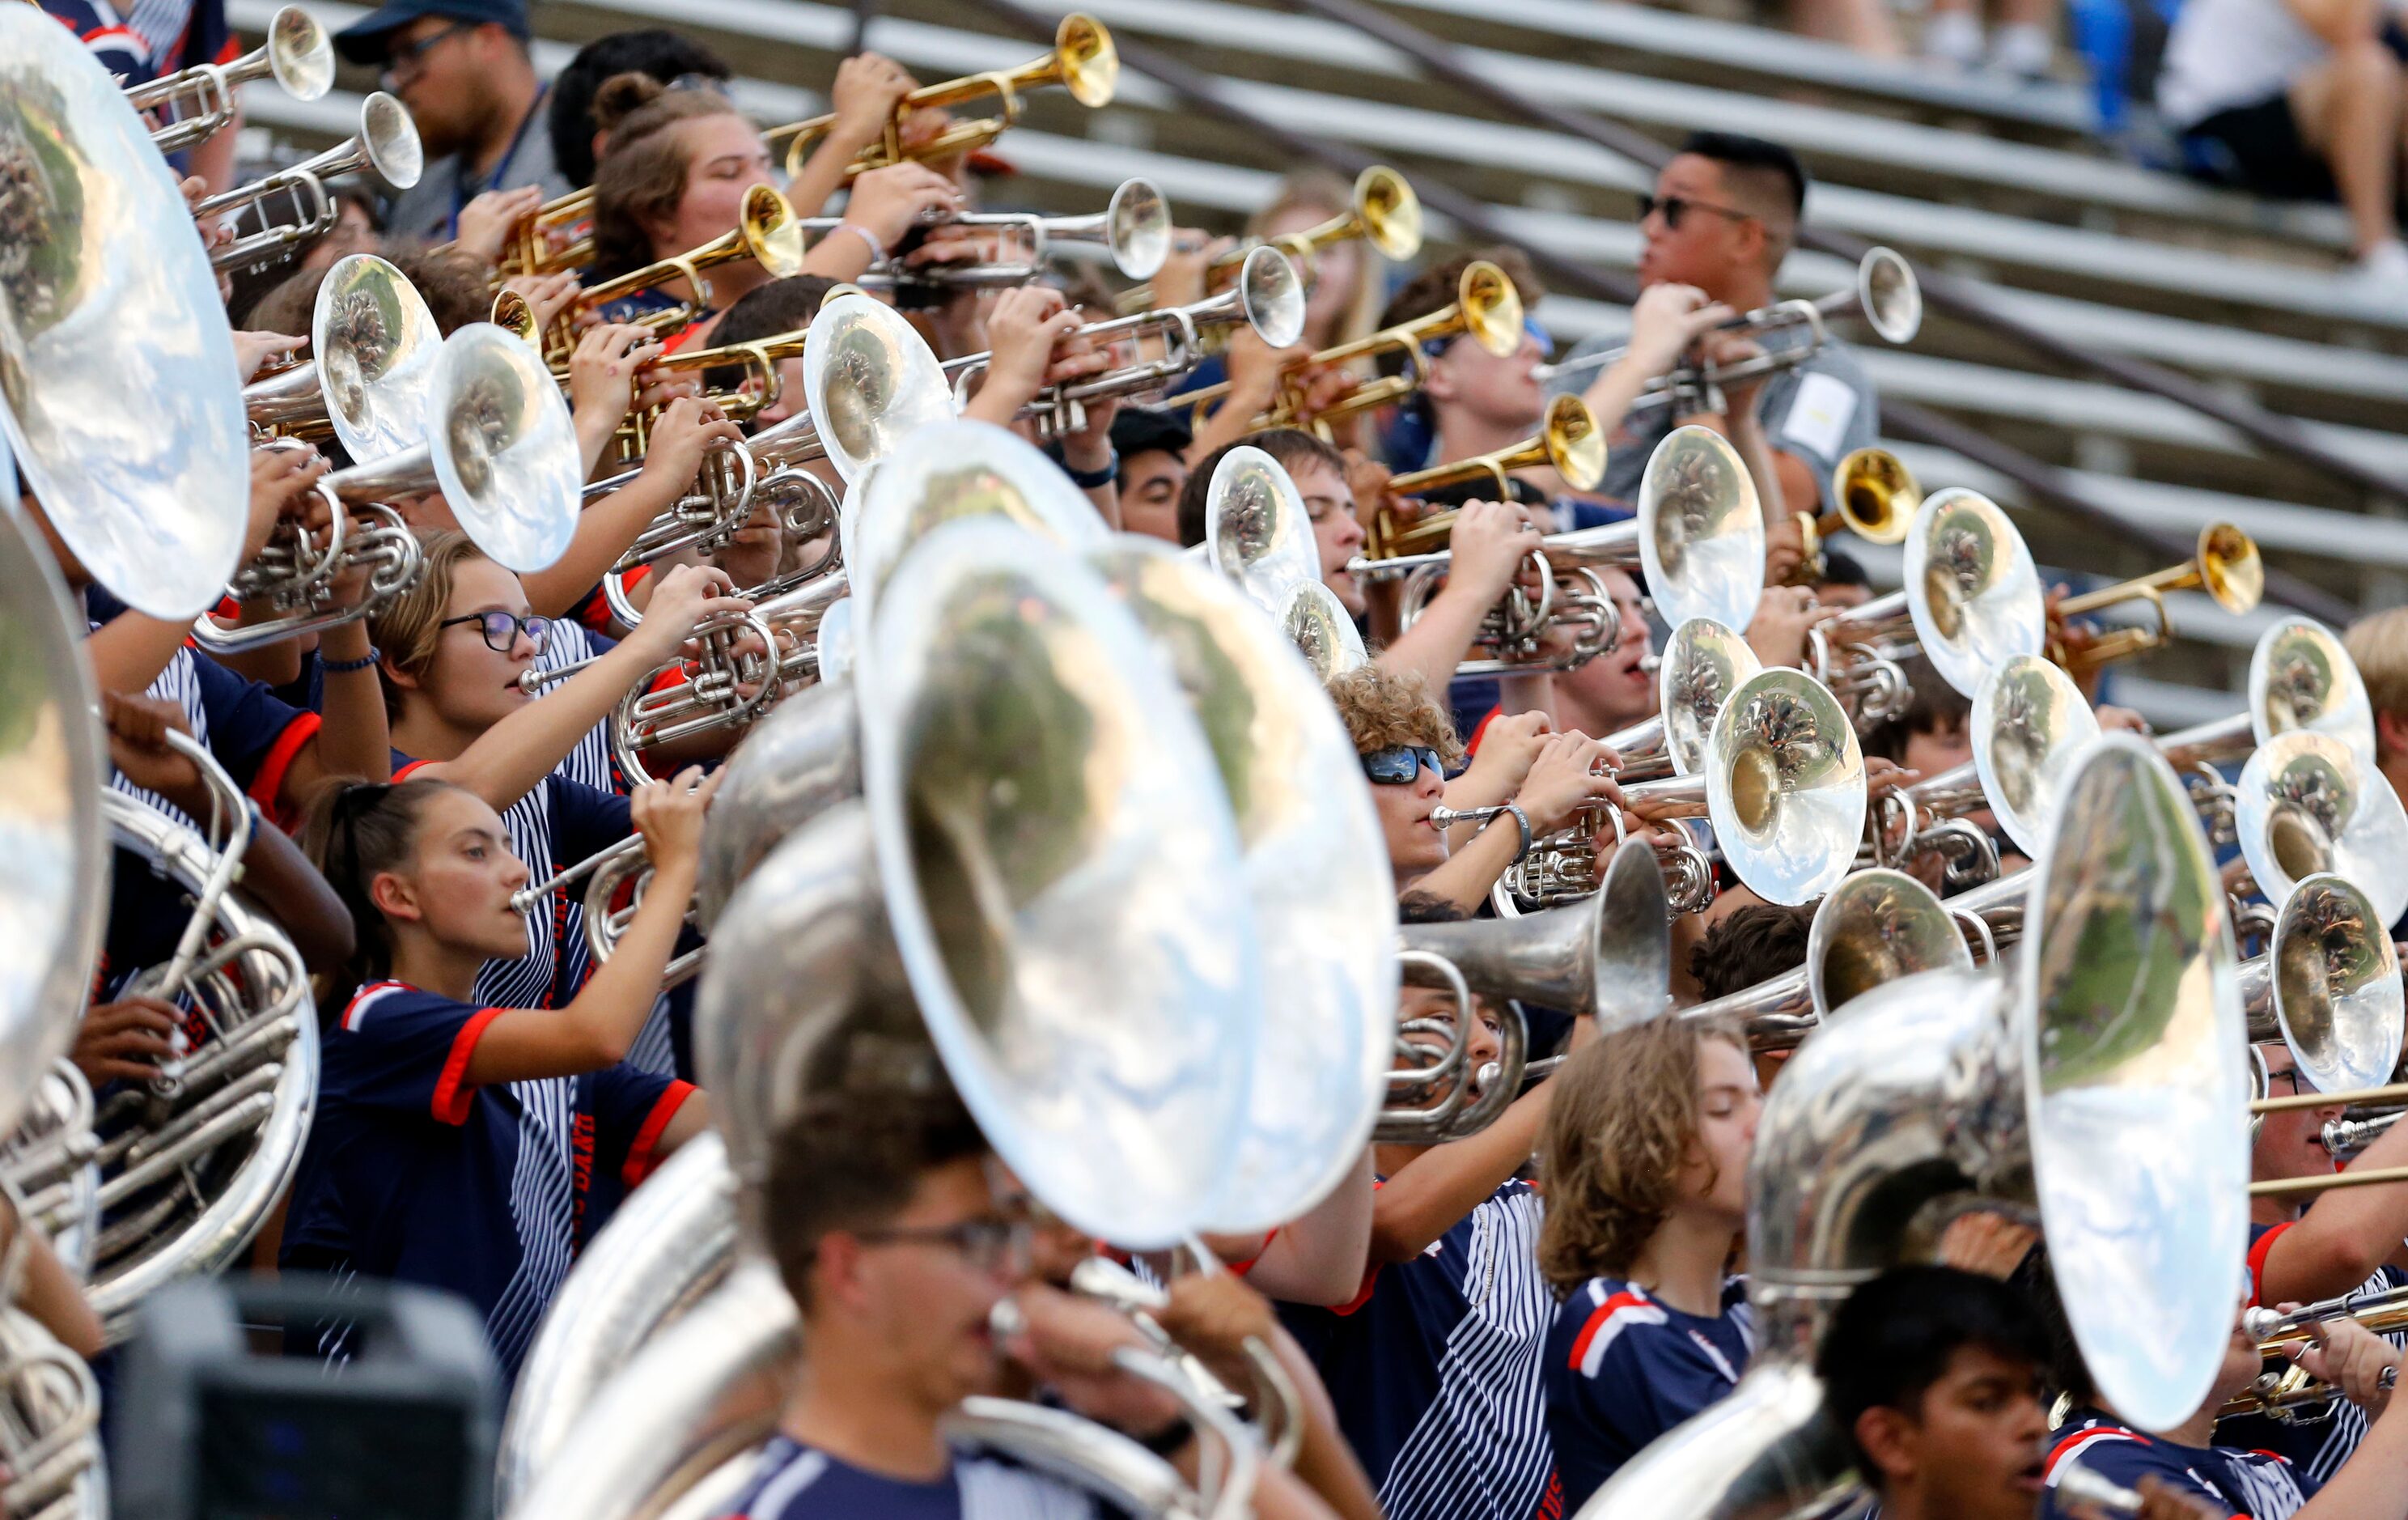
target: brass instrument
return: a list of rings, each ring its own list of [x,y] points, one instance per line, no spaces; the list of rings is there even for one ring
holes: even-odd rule
[[[673,306],[632,319],[638,324],[666,333],[684,326],[713,303],[710,287],[703,270],[749,258],[774,278],[787,278],[800,271],[804,253],[802,228],[784,196],[770,185],[757,184],[746,190],[737,227],[699,247],[583,288],[562,322],[568,323],[579,312],[598,309],[635,292],[677,278],[687,281],[689,298]],[[553,341],[555,349],[565,347],[566,328]]]
[[[2258,551],[2249,536],[2233,523],[2217,522],[2201,528],[2195,557],[2185,564],[2090,593],[2066,598],[2057,610],[2070,619],[2128,600],[2144,599],[2153,610],[2155,626],[2121,628],[2100,635],[2088,649],[2076,652],[2053,647],[2050,656],[2079,677],[2113,662],[2160,648],[2173,638],[2165,597],[2168,593],[2198,588],[2204,589],[2222,609],[2237,615],[2252,611],[2263,597],[2264,573]]]
[[[209,254],[212,266],[222,269],[262,265],[292,248],[314,241],[335,226],[338,211],[325,189],[326,181],[366,167],[396,191],[414,187],[423,169],[423,152],[414,122],[406,108],[393,96],[379,90],[363,101],[358,131],[351,137],[302,163],[202,200],[191,210],[194,218],[202,222],[280,195],[287,196],[301,219],[294,224],[271,226],[237,238]]]
[[[2366,772],[2346,744],[2323,733],[2299,730],[2273,736],[2252,753],[2236,784],[2234,825],[2250,877],[2272,902],[2284,899],[2300,879],[2328,870],[2357,883],[2372,900],[2378,922],[2390,925],[2408,910],[2408,816],[2392,787],[2378,774]]]
[[[0,1177],[16,1198],[28,1204],[22,1213],[43,1236],[61,1263],[79,1284],[91,1281],[93,1249],[101,1232],[100,1175],[94,1160],[99,1142],[93,1132],[94,1104],[91,1084],[71,1060],[63,1059],[54,1063],[32,1095],[15,1129],[0,1146]],[[37,1194],[46,1197],[39,1208],[29,1206]]]
[[[780,426],[809,427],[811,446],[826,457],[848,485],[860,478],[868,466],[891,452],[898,440],[933,423],[955,416],[959,407],[945,369],[924,339],[897,311],[857,289],[838,287],[823,301],[808,333],[806,374],[807,414]]]
[[[1158,272],[1170,249],[1173,219],[1166,197],[1151,180],[1131,178],[1116,188],[1104,212],[1047,217],[1024,213],[968,213],[951,216],[932,225],[995,229],[1014,240],[1018,256],[914,267],[893,256],[875,262],[855,282],[867,290],[914,286],[941,290],[1010,288],[1043,279],[1058,248],[1101,248],[1123,277],[1144,280]],[[802,223],[809,232],[831,232],[844,219],[814,216]]]
[[[1074,11],[1060,20],[1053,51],[1014,68],[970,75],[916,89],[899,99],[882,143],[862,151],[848,166],[846,178],[909,160],[932,160],[972,151],[990,143],[1019,120],[1026,92],[1060,85],[1080,104],[1094,109],[1110,103],[1117,87],[1118,57],[1109,30],[1096,19]],[[921,142],[905,143],[902,130],[914,113],[994,95],[1002,109],[996,117],[951,122],[942,131]],[[837,119],[832,113],[771,130],[767,135],[773,151],[781,140],[786,141],[784,170],[789,180],[799,176],[814,147]]]
[[[2136,739],[2114,734],[2093,748],[2069,784],[2058,832],[2024,882],[2032,928],[2008,974],[1939,970],[1881,983],[1805,1040],[1768,1096],[1748,1169],[1749,1282],[1759,1351],[1734,1393],[1645,1449],[1590,1498],[1587,1520],[1733,1520],[1838,1505],[1856,1488],[1849,1442],[1825,1420],[1813,1362],[1835,1307],[1849,1288],[1900,1262],[1928,1260],[1952,1212],[1986,1201],[2038,1208],[2074,1339],[2104,1398],[2137,1426],[2162,1429],[2187,1417],[2212,1386],[2228,1340],[2244,1237],[2247,1140],[2231,1117],[2245,1089],[2243,1023],[2215,864],[2172,770]]]
[[[1495,483],[1501,497],[1510,498],[1510,472],[1521,468],[1552,467],[1574,492],[1594,490],[1603,477],[1607,451],[1603,434],[1584,403],[1575,396],[1558,396],[1550,401],[1539,434],[1518,445],[1462,460],[1397,475],[1390,480],[1390,490],[1399,495],[1434,490],[1485,477]],[[1397,536],[1398,543],[1410,539],[1417,529],[1408,529]]]
[[[0,5],[0,139],[8,175],[29,174],[43,186],[9,235],[10,256],[0,316],[0,420],[24,483],[61,538],[96,581],[133,609],[162,620],[186,621],[217,602],[236,567],[247,525],[250,458],[233,340],[198,229],[140,118],[80,39],[36,6]],[[38,143],[38,166],[17,159]],[[127,418],[145,420],[137,434],[128,433]]]
[[[1250,421],[1250,431],[1299,423],[1293,381],[1307,369],[1392,357],[1401,366],[1400,373],[1366,381],[1315,421],[1373,409],[1416,393],[1427,380],[1426,345],[1468,337],[1498,358],[1511,355],[1524,339],[1524,312],[1517,289],[1499,267],[1484,260],[1469,264],[1459,280],[1457,301],[1422,317],[1282,365],[1281,396],[1270,410]],[[1200,410],[1226,397],[1231,386],[1226,381],[1185,392],[1174,399],[1177,405]]]
[[[1885,544],[1902,542],[1923,496],[1912,472],[1895,454],[1875,445],[1850,452],[1835,467],[1828,495],[1833,505],[1819,514],[1804,510],[1794,514],[1801,529],[1803,558],[1789,583],[1813,584],[1825,578],[1824,542],[1836,532],[1849,530],[1870,543]]]
[[[2401,984],[2399,960],[2386,925],[2364,892],[2339,875],[2320,874],[2305,879],[2283,900],[2267,952],[2243,967],[2243,999],[2254,1010],[2262,1003],[2278,1035],[2292,1054],[2300,1075],[2320,1092],[2344,1093],[2387,1082],[2399,1065],[2408,997]]]
[[[224,65],[204,64],[165,75],[125,91],[127,104],[160,122],[150,135],[161,153],[173,153],[207,141],[234,122],[240,110],[236,87],[271,75],[291,98],[303,102],[315,101],[328,93],[334,79],[335,61],[331,40],[321,24],[298,5],[280,7],[268,22],[262,46]]]
[[[2390,1334],[2408,1327],[2408,1287],[2372,1293],[2347,1295],[2298,1308],[2286,1313],[2257,1306],[2243,1312],[2243,1327],[2259,1344],[2260,1356],[2269,1364],[2244,1391],[2226,1402],[2218,1417],[2257,1413],[2285,1424],[2318,1421],[2329,1417],[2339,1391],[2309,1375],[2306,1369],[2287,1359],[2290,1347],[2313,1341],[2308,1326],[2347,1319],[2373,1334]]]
[[[495,271],[498,279],[584,268],[593,263],[597,253],[589,224],[595,213],[595,191],[589,185],[546,202],[512,227]]]
[[[1408,261],[1419,251],[1423,237],[1423,217],[1417,195],[1400,172],[1374,165],[1355,177],[1349,210],[1302,230],[1268,238],[1249,238],[1212,257],[1207,265],[1208,279],[1232,276],[1254,247],[1270,246],[1289,257],[1312,283],[1319,251],[1334,244],[1360,238],[1391,264]],[[1125,313],[1154,306],[1155,294],[1151,286],[1139,286],[1122,294],[1119,308]]]
[[[1322,580],[1318,542],[1299,493],[1283,466],[1272,455],[1248,445],[1224,451],[1208,485],[1202,549],[1207,566],[1237,585],[1255,605],[1273,612],[1283,610],[1297,587]]]

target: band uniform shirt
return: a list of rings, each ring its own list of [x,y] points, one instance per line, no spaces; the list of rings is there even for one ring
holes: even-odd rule
[[[1853,450],[1876,443],[1879,433],[1879,399],[1861,360],[1851,346],[1833,336],[1813,354],[1768,377],[1757,394],[1757,415],[1770,449],[1798,456],[1826,491],[1837,465]],[[1655,449],[1675,426],[1672,405],[1634,406],[1609,441],[1608,464],[1598,494],[1626,503],[1635,500],[1645,466]],[[1803,324],[1768,331],[1760,340],[1767,352],[1805,346],[1811,336]],[[1580,394],[1601,371],[1593,368],[1555,378],[1546,387],[1549,394]],[[1599,336],[1577,344],[1570,357],[1576,359],[1618,346],[1622,338]]]
[[[479,1086],[468,1082],[466,1068],[481,1034],[508,1009],[465,1003],[389,979],[361,987],[323,1039],[318,1110],[296,1177],[280,1265],[402,1281],[460,1292],[483,1314],[489,1341],[507,1375],[513,1377],[580,1245],[615,1205],[653,1169],[661,1135],[694,1087],[621,1064],[580,1075]]]
[[[934,1483],[914,1483],[870,1472],[780,1435],[765,1448],[757,1472],[732,1513],[734,1520],[1095,1520],[1120,1513],[1097,1498],[1052,1477],[981,1453],[956,1452],[950,1473]]]
[[[2075,1408],[2053,1433],[2044,1467],[2045,1495],[2040,1520],[2075,1520],[2071,1513],[2057,1502],[2057,1485],[2068,1464],[2077,1460],[2102,1478],[2133,1488],[2143,1477],[2156,1477],[2177,1493],[2212,1501],[2238,1520],[2281,1520],[2297,1513],[2320,1485],[2282,1455],[2221,1445],[2210,1448],[2188,1447],[2132,1429],[2096,1409]]]
[[[39,0],[40,7],[75,32],[103,67],[130,88],[200,64],[230,64],[240,54],[240,46],[229,30],[222,0]]]
[[[192,734],[266,817],[275,818],[285,778],[294,757],[320,732],[320,715],[283,702],[264,683],[250,680],[189,647],[179,648],[144,694],[174,704],[184,717]],[[110,786],[196,831],[204,831],[204,821],[194,820],[158,796],[112,772]]]
[[[1530,1520],[1552,1474],[1539,1364],[1555,1302],[1535,1261],[1542,1205],[1527,1183],[1506,1183],[1412,1261],[1374,1267],[1354,1302],[1334,1309],[1281,1304],[1279,1312],[1327,1385],[1342,1432],[1365,1467],[1389,1520]]]
[[[1754,1352],[1754,1331],[1744,1279],[1731,1278],[1725,1283],[1718,1316],[1695,1316],[1656,1299],[1642,1287],[1624,1280],[1596,1277],[1573,1291],[1556,1310],[1548,1333],[1543,1365],[1548,1430],[1567,1511],[1575,1510],[1645,1445],[1731,1392]]]
[[[2329,1417],[2286,1423],[2258,1415],[2234,1416],[2218,1422],[2214,1433],[2219,1445],[2268,1451],[2287,1458],[2300,1470],[2319,1484],[2329,1481],[2364,1440],[2370,1421],[2364,1409],[2336,1395]],[[2294,1226],[2286,1223],[2271,1226],[2252,1224],[2248,1263],[2252,1276],[2254,1301],[2262,1302],[2262,1268],[2274,1240]],[[2346,1296],[2355,1302],[2408,1284],[2408,1273],[2386,1263]],[[2408,1349],[2408,1332],[2391,1331],[2383,1336],[2396,1348]]]

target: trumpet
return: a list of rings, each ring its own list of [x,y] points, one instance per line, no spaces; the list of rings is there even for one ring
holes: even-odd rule
[[[1574,395],[1551,398],[1539,434],[1516,446],[1394,476],[1389,482],[1391,491],[1400,495],[1434,490],[1485,477],[1495,484],[1501,497],[1510,498],[1510,471],[1541,466],[1552,466],[1573,491],[1592,491],[1602,480],[1607,455],[1604,436],[1584,401]]]
[[[232,122],[240,110],[235,88],[271,75],[294,100],[307,102],[323,97],[334,80],[335,61],[330,38],[317,21],[298,6],[283,6],[270,18],[263,46],[225,65],[204,64],[165,75],[125,91],[126,103],[137,111],[150,113],[161,123],[150,132],[151,140],[163,153],[173,153],[207,141]]]
[[[847,179],[868,170],[911,160],[931,160],[971,151],[989,144],[1019,120],[1026,92],[1060,85],[1080,104],[1093,109],[1111,103],[1116,88],[1119,59],[1109,30],[1093,17],[1075,12],[1065,16],[1057,26],[1054,50],[1013,69],[975,74],[915,89],[897,101],[882,142],[864,151],[847,165]],[[917,111],[946,107],[994,95],[1002,108],[996,117],[953,122],[926,140],[906,143],[902,128]],[[772,129],[767,136],[773,150],[785,141],[784,170],[789,180],[799,176],[813,148],[837,120],[833,113]]]
[[[589,185],[546,202],[514,224],[495,271],[499,279],[582,268],[592,264],[597,252],[590,226],[595,210],[595,193]]]
[[[579,294],[566,321],[579,312],[596,309],[641,289],[679,277],[687,281],[690,299],[635,319],[638,324],[666,332],[685,325],[713,302],[705,269],[744,259],[751,259],[774,278],[787,278],[800,271],[804,252],[801,224],[784,196],[770,185],[756,184],[746,191],[738,227],[695,249],[585,288]]]
[[[397,99],[380,90],[368,95],[362,104],[359,129],[351,137],[295,165],[202,200],[194,208],[194,217],[201,222],[282,194],[302,215],[296,224],[274,226],[237,238],[210,254],[211,265],[218,269],[260,265],[288,249],[313,241],[334,227],[338,214],[325,189],[325,181],[365,167],[395,189],[405,190],[416,185],[423,167],[423,149],[412,118]]]
[[[2196,588],[2204,589],[2222,609],[2237,615],[2252,611],[2263,597],[2264,573],[2259,552],[2251,538],[2236,524],[2217,521],[2200,529],[2194,558],[2181,565],[2094,592],[2066,598],[2057,609],[2064,617],[2078,616],[2128,600],[2146,600],[2153,613],[2154,626],[2123,627],[2100,636],[2087,648],[2077,652],[2059,646],[2050,649],[2051,657],[2079,677],[2108,664],[2163,647],[2173,638],[2165,594]]]
[[[2363,1296],[2345,1296],[2300,1307],[2286,1314],[2258,1306],[2243,1311],[2243,1329],[2259,1342],[2260,1357],[2272,1364],[2221,1408],[2218,1415],[2260,1414],[2284,1424],[2314,1422],[2328,1417],[2338,1391],[2287,1359],[2290,1347],[2312,1341],[2309,1326],[2347,1320],[2374,1334],[2389,1334],[2408,1327],[2408,1288],[2395,1288]]]
[[[1293,380],[1308,369],[1392,355],[1403,366],[1399,374],[1368,381],[1315,418],[1315,422],[1375,409],[1412,394],[1426,383],[1428,372],[1425,344],[1468,336],[1498,358],[1512,354],[1522,340],[1524,315],[1518,292],[1501,269],[1484,260],[1469,264],[1459,280],[1457,301],[1426,316],[1282,365],[1280,398],[1270,410],[1250,421],[1250,431],[1295,424],[1301,419]],[[1183,393],[1174,399],[1177,405],[1197,409],[1216,403],[1230,394],[1228,381]]]
[[[1091,214],[1050,217],[1017,213],[983,213],[952,216],[936,225],[996,229],[1017,240],[1022,256],[960,264],[940,264],[914,268],[894,256],[877,262],[855,281],[865,289],[996,289],[1023,285],[1043,277],[1057,248],[1100,247],[1124,277],[1138,280],[1153,277],[1168,255],[1173,220],[1166,198],[1157,187],[1144,179],[1130,179],[1116,188],[1105,211]],[[818,217],[804,221],[807,231],[831,231],[843,219]]]
[[[1862,256],[1853,287],[1816,299],[1785,301],[1730,318],[1721,328],[1760,337],[1803,330],[1805,341],[1786,345],[1730,366],[1683,365],[1644,386],[1632,406],[1681,403],[1684,410],[1723,410],[1718,390],[1730,382],[1785,370],[1815,353],[1828,341],[1827,322],[1844,315],[1861,315],[1884,341],[1899,346],[1913,341],[1923,317],[1919,285],[1909,262],[1890,249],[1875,247]],[[1542,382],[1612,365],[1627,354],[1627,347],[1533,367],[1533,377]]]
[[[1421,248],[1424,221],[1418,197],[1401,173],[1375,165],[1363,170],[1355,179],[1349,210],[1306,229],[1267,239],[1252,237],[1212,257],[1207,265],[1208,277],[1226,278],[1239,268],[1253,247],[1268,245],[1290,256],[1311,281],[1319,251],[1337,243],[1360,237],[1390,263],[1410,260]],[[1154,306],[1156,294],[1150,286],[1139,286],[1122,294],[1119,308],[1125,313]]]

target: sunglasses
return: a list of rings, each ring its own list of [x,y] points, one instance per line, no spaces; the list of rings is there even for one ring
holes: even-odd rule
[[[1756,220],[1753,214],[1732,208],[1675,195],[1657,196],[1652,194],[1642,194],[1638,196],[1639,220],[1643,222],[1650,213],[1661,211],[1668,230],[1678,231],[1686,212],[1693,209],[1712,212],[1736,222]]]
[[[491,651],[502,653],[510,652],[520,633],[523,633],[538,654],[546,648],[553,619],[539,616],[521,617],[504,610],[494,610],[447,619],[438,624],[438,630],[464,624],[479,624],[483,640]]]
[[[1371,782],[1393,785],[1412,784],[1425,765],[1443,780],[1444,769],[1437,750],[1426,746],[1391,746],[1361,754],[1360,759],[1365,775]]]

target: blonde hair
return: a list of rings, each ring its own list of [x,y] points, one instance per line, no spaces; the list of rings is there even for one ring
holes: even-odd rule
[[[1353,186],[1336,175],[1324,169],[1306,169],[1284,177],[1271,198],[1249,219],[1245,230],[1250,237],[1268,237],[1267,229],[1297,209],[1316,213],[1314,221],[1322,221],[1351,211],[1353,205]],[[1383,259],[1366,243],[1362,248],[1358,280],[1351,301],[1328,338],[1326,347],[1354,341],[1375,331],[1385,299]]]
[[[422,537],[422,569],[416,580],[370,616],[370,638],[381,656],[380,677],[389,722],[400,720],[405,689],[393,682],[389,671],[400,671],[422,679],[432,667],[442,631],[441,625],[452,598],[458,565],[486,557],[463,532],[447,530]]]
[[[1540,1269],[1560,1298],[1595,1276],[1627,1276],[1638,1254],[1678,1202],[1677,1178],[1699,1134],[1698,1087],[1701,1047],[1710,1040],[1727,1040],[1745,1052],[1742,1037],[1729,1023],[1667,1016],[1604,1036],[1572,1054],[1548,1084],[1552,1095],[1537,1149],[1546,1205],[1538,1251]]]
[[[1326,685],[1360,754],[1399,745],[1426,745],[1438,751],[1448,767],[1461,764],[1464,753],[1446,711],[1432,696],[1425,680],[1418,672],[1397,672],[1372,663],[1338,674]]]
[[[2343,642],[2365,686],[2375,714],[2390,713],[2408,720],[2408,608],[2395,608],[2362,618],[2349,626],[2344,635]],[[2378,749],[2382,749],[2378,725]]]

